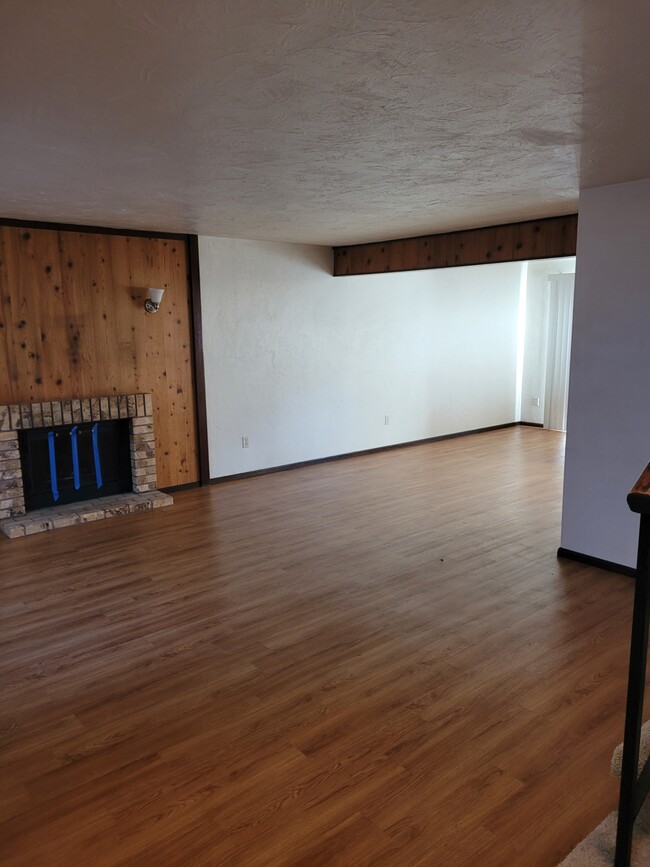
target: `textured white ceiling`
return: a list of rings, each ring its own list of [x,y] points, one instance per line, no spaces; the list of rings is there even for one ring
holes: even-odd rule
[[[650,177],[650,1],[639,0],[313,0],[0,0],[0,215],[6,216],[240,237],[324,243],[345,243],[391,238],[575,211],[579,187]]]

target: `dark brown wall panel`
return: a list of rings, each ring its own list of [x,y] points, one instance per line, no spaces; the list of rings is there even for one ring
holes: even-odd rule
[[[334,248],[334,276],[340,276],[429,269],[575,255],[577,231],[577,214],[426,236]]]
[[[154,399],[154,413],[158,454],[158,484],[164,488],[198,481],[197,433],[193,376],[191,314],[186,245],[184,240],[8,226],[0,226],[0,404],[54,400],[136,392],[152,392]],[[144,312],[144,300],[149,286],[167,289],[159,312],[153,316]]]

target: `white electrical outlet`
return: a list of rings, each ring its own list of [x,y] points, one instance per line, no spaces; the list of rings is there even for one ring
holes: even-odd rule
[[[248,448],[249,446],[249,440],[248,436],[242,436],[241,438],[241,442],[242,448]]]
[[[390,420],[389,415],[385,415],[384,425],[389,425]]]
[[[533,397],[532,400],[533,405],[539,407],[540,405],[540,398],[538,397]]]

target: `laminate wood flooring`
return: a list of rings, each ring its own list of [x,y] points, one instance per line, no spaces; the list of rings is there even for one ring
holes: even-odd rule
[[[555,864],[616,805],[617,784],[609,775],[609,757],[622,735],[633,580],[557,558],[564,437],[558,433],[517,427],[176,493],[175,507],[1,543],[0,859],[4,865],[390,865],[518,865],[548,867]]]

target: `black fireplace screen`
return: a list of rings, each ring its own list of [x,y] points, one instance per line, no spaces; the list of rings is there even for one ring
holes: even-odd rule
[[[129,420],[125,419],[21,431],[19,437],[26,510],[132,491],[129,439]]]

